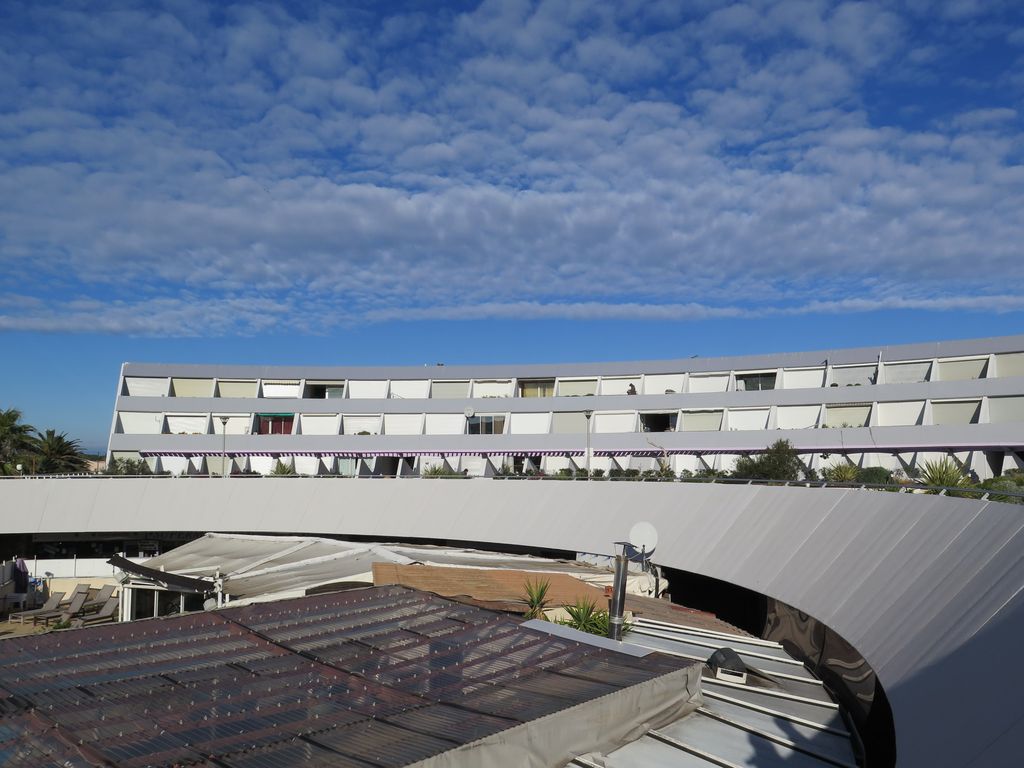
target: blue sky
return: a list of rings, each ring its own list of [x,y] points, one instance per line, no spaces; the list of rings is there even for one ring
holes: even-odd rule
[[[570,2],[282,4],[219,5],[173,0],[164,3],[6,2],[0,7],[0,335],[4,347],[0,407],[20,407],[35,426],[64,429],[91,447],[104,444],[122,360],[341,364],[629,359],[789,350],[1006,334],[1024,331],[1024,103],[1024,13],[1017,2]]]

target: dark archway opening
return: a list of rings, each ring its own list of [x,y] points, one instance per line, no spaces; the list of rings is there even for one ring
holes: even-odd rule
[[[800,660],[819,677],[842,706],[859,738],[863,749],[865,765],[869,768],[891,768],[896,765],[895,729],[890,703],[873,670],[851,645],[826,625],[786,604],[754,591],[706,576],[672,568],[662,568],[669,582],[673,602],[715,614],[719,618],[755,636],[780,642],[792,657]]]

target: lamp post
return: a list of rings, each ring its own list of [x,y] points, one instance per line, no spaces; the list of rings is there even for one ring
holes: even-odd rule
[[[586,410],[584,413],[586,420],[586,443],[585,466],[588,481],[591,480],[591,419],[593,414],[593,410]]]
[[[222,475],[225,479],[228,478],[229,474],[227,467],[226,452],[226,434],[227,436],[226,426],[228,422],[228,416],[220,416],[219,418],[222,425]]]

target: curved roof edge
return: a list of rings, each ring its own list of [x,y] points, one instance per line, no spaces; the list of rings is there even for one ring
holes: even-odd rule
[[[689,484],[565,483],[422,480],[356,480],[307,478],[213,479],[136,478],[110,480],[44,479],[5,483],[0,533],[163,530],[275,533],[288,532],[370,536],[378,539],[427,538],[607,553],[640,519],[653,523],[661,534],[654,562],[730,582],[774,597],[821,620],[854,646],[874,668],[892,704],[900,764],[1016,766],[1024,721],[1024,668],[1012,662],[1024,627],[1024,523],[1019,506],[944,497],[853,490]]]
[[[309,378],[424,379],[537,377],[674,373],[789,367],[808,367],[827,363],[837,365],[876,362],[880,356],[883,361],[925,359],[991,354],[1024,350],[1024,335],[839,349],[704,358],[694,357],[659,360],[562,363],[426,365],[420,366],[350,366],[187,364],[125,362],[122,375],[145,376],[166,376],[172,367],[176,376],[191,376]]]

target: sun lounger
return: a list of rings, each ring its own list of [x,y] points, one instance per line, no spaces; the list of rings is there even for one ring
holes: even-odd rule
[[[64,596],[65,592],[54,592],[40,608],[10,614],[8,618],[9,623],[24,623],[37,615],[50,612],[56,610]]]
[[[52,620],[55,623],[69,620],[77,615],[82,609],[87,600],[87,592],[80,592],[73,597],[69,604],[61,606],[52,611],[38,615],[33,617],[33,624],[36,625],[42,622],[44,626],[48,626]]]
[[[104,585],[94,597],[87,600],[83,606],[81,612],[86,614],[101,610],[112,596],[115,589],[115,585]]]
[[[84,615],[72,621],[72,627],[80,627],[107,622],[111,622],[116,620],[120,602],[119,596],[110,596],[107,600],[102,608],[96,613]]]

